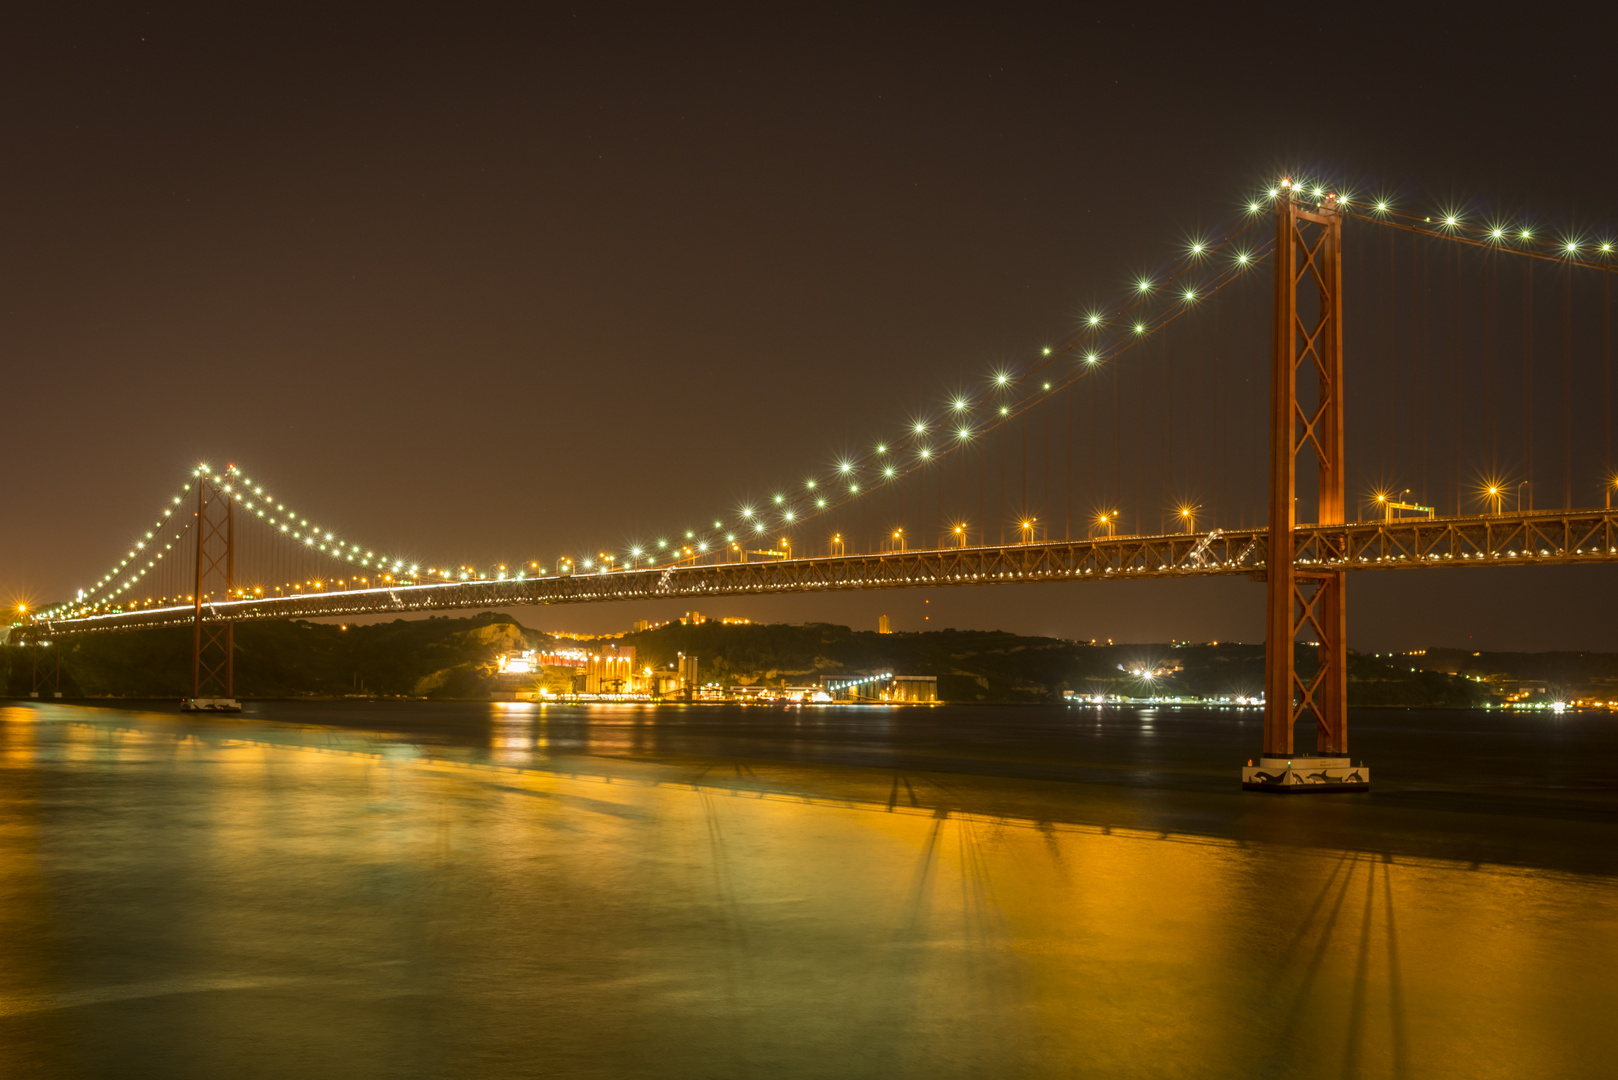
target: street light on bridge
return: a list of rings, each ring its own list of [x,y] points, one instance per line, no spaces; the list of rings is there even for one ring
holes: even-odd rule
[[[906,550],[906,544],[904,536],[904,530],[901,528],[894,531],[892,535],[894,550],[902,552]]]
[[[1189,534],[1195,531],[1195,513],[1202,508],[1200,504],[1194,505],[1184,504],[1179,507],[1179,514],[1184,532]]]
[[[838,556],[842,556],[846,553],[844,539],[839,532],[831,538],[830,545],[830,554]]]
[[[1114,538],[1118,512],[1114,510],[1109,512],[1103,512],[1098,515],[1097,521],[1100,526],[1106,529],[1108,538]]]
[[[965,548],[967,539],[965,526],[962,524],[957,524],[953,526],[952,532],[958,548]]]
[[[1037,518],[1030,517],[1021,521],[1019,525],[1023,544],[1032,542],[1034,529]]]

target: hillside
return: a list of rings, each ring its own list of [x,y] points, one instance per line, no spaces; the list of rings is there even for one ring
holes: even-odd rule
[[[636,647],[640,666],[671,667],[680,652],[699,658],[701,681],[737,685],[802,685],[826,677],[889,671],[900,674],[937,675],[942,698],[960,702],[1031,702],[1059,700],[1065,689],[1087,694],[1253,696],[1262,690],[1263,645],[1230,643],[1139,645],[1104,645],[991,631],[946,630],[885,635],[823,623],[731,625],[710,622],[692,627],[676,623],[614,639]],[[252,622],[236,627],[236,689],[242,697],[370,695],[477,699],[495,690],[494,665],[501,652],[548,643],[550,636],[523,627],[507,616],[486,613],[470,618],[435,617],[346,627],[297,621]],[[1357,705],[1425,707],[1478,705],[1520,685],[1533,692],[1540,669],[1560,674],[1549,683],[1560,693],[1618,674],[1618,657],[1602,654],[1471,654],[1429,649],[1424,655],[1383,658],[1350,654],[1350,700]],[[63,642],[63,690],[67,696],[179,697],[188,692],[190,632],[178,628],[72,639]],[[11,696],[25,696],[29,688],[28,651],[10,646],[1,651],[3,686]],[[1299,647],[1299,664],[1308,668],[1312,650]]]

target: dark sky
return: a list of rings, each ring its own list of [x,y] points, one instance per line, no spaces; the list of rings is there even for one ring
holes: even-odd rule
[[[0,38],[0,329],[10,467],[0,504],[0,591],[10,598],[57,599],[100,574],[198,459],[234,462],[356,537],[439,561],[519,560],[619,546],[714,517],[891,430],[916,410],[1069,332],[1080,314],[1221,221],[1277,174],[1300,171],[1421,205],[1506,208],[1551,228],[1613,233],[1611,28],[1590,22],[1595,6],[1501,15],[1473,4],[1391,9],[1145,5],[998,7],[955,17],[929,7],[582,5],[500,13],[436,4],[334,14],[324,8],[167,7],[13,11]],[[727,601],[707,613],[871,624],[884,611],[902,628],[956,625],[1126,640],[1260,637],[1262,587],[1225,581],[828,596],[787,601]],[[1362,575],[1351,584],[1350,644],[1366,649],[1474,642],[1478,648],[1618,648],[1618,566],[1559,570]],[[1600,363],[1585,288],[1567,363],[1577,390],[1580,461],[1598,453]],[[1266,339],[1221,342],[1231,373],[1221,415],[1262,408]],[[523,613],[531,625],[601,630],[674,610],[607,606]],[[1209,426],[1224,468],[1262,479],[1264,463]],[[1426,475],[1392,441],[1382,441],[1388,480]],[[1397,392],[1407,420],[1442,407],[1435,383],[1412,395]],[[1545,424],[1552,430],[1561,359],[1549,337]],[[1383,237],[1356,250],[1426,274]],[[1350,397],[1349,426],[1402,423]],[[1441,302],[1467,318],[1488,300],[1481,286]],[[1063,445],[1055,419],[1040,445]],[[1088,489],[1059,499],[1095,506]],[[1197,454],[1196,427],[1177,453]]]

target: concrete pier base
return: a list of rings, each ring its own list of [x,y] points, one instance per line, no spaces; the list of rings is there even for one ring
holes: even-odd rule
[[[210,712],[214,713],[231,712],[240,712],[243,708],[237,699],[213,697],[215,698],[198,698],[182,699],[180,708],[182,712]]]
[[[1370,784],[1369,769],[1362,764],[1354,766],[1347,756],[1304,757],[1296,756],[1290,758],[1260,758],[1257,765],[1250,764],[1242,769],[1242,785],[1244,790],[1277,792],[1291,794],[1368,791]]]

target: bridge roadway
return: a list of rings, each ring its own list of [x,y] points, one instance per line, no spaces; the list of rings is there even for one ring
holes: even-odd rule
[[[517,579],[427,583],[389,588],[321,592],[204,604],[207,617],[223,620],[360,616],[427,610],[494,609],[525,605],[819,592],[846,589],[903,588],[1245,574],[1262,576],[1268,553],[1268,529],[1259,527],[1201,533],[1113,537],[765,561],[704,564]],[[1301,570],[1415,569],[1618,562],[1618,508],[1465,517],[1361,522],[1333,526],[1299,525],[1294,533],[1294,560]],[[195,609],[188,605],[99,614],[41,623],[32,629],[38,637],[187,624]]]

